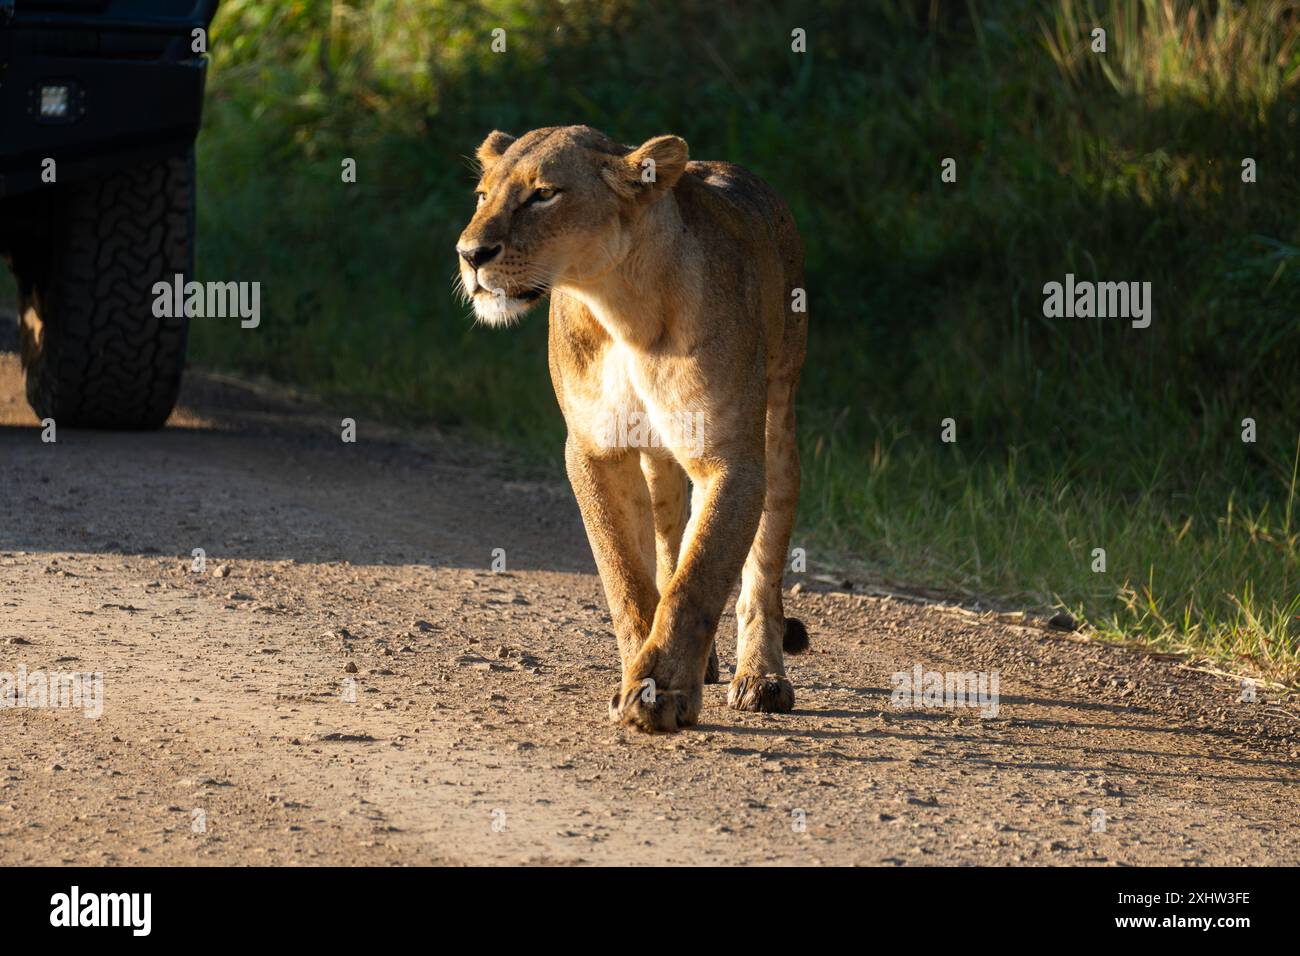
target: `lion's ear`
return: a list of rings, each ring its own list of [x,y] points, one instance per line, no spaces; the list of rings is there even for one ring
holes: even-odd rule
[[[516,137],[498,130],[493,130],[476,150],[476,157],[481,167],[485,170],[496,163],[510,146],[516,141]]]
[[[689,150],[685,139],[672,135],[664,135],[650,139],[622,158],[620,167],[609,171],[606,178],[616,191],[628,198],[639,196],[646,201],[651,201],[672,189],[683,173],[689,159]]]

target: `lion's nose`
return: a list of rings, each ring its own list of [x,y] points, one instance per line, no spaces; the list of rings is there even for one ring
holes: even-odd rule
[[[458,253],[472,268],[476,269],[495,259],[502,249],[502,244],[491,246],[478,246],[470,248],[457,248]]]

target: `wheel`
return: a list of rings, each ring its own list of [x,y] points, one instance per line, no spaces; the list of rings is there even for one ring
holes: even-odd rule
[[[19,286],[19,338],[28,400],[37,415],[67,427],[150,429],[162,426],[175,404],[182,376],[188,318],[154,316],[154,283],[192,275],[195,213],[193,150],[184,155],[118,172],[85,184],[56,188],[47,198],[46,225],[17,237],[10,260]]]

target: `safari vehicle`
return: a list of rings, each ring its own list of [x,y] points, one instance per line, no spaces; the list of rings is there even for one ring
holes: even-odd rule
[[[151,288],[158,281],[192,273],[195,219],[194,141],[199,129],[206,68],[207,31],[218,0],[0,0],[0,250],[15,276],[19,292],[19,336],[28,400],[38,415],[68,426],[134,429],[159,427],[169,415],[179,391],[187,336],[187,316],[155,317]]]

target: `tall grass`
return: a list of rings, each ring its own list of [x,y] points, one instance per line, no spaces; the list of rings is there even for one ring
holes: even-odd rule
[[[1042,22],[1046,46],[1062,75],[1078,89],[1087,90],[1098,73],[1116,92],[1155,103],[1188,100],[1211,108],[1228,104],[1254,111],[1262,120],[1277,99],[1293,93],[1300,80],[1300,60],[1296,57],[1300,33],[1300,4],[1290,0],[1206,3],[1171,0],[1111,0],[1101,5],[1085,0],[1062,0],[1052,23]],[[1092,30],[1098,27],[1108,30],[1106,56],[1092,53]]]
[[[812,334],[799,411],[807,477],[798,535],[815,559],[848,558],[904,579],[1076,610],[1102,632],[1233,660],[1240,667],[1296,680],[1300,593],[1294,482],[1300,401],[1300,259],[1296,4],[1287,2],[915,3],[902,0],[653,4],[639,0],[299,1],[227,0],[218,18],[205,129],[201,136],[201,270],[213,277],[263,280],[265,321],[254,334],[205,323],[195,330],[195,359],[314,386],[351,407],[413,420],[455,423],[519,446],[545,467],[555,467],[563,424],[547,395],[544,315],[507,334],[478,330],[451,294],[454,238],[472,211],[467,157],[486,132],[581,121],[631,143],[671,130],[688,138],[694,156],[740,161],[788,196],[807,242]],[[1070,272],[1082,279],[1151,281],[1157,304],[1149,330],[1110,320],[1043,318],[1041,286]],[[341,158],[357,159],[359,183],[340,183]],[[807,30],[809,53],[790,53],[792,28]],[[941,158],[957,159],[958,183],[940,182]],[[940,420],[958,421],[957,445],[939,441]],[[1107,29],[1107,53],[1090,52],[1092,27]],[[493,28],[507,30],[507,53],[490,52]],[[1257,161],[1258,183],[1241,181],[1244,157]],[[1243,418],[1257,421],[1258,442],[1241,441]],[[1093,548],[1107,549],[1107,572],[1092,572]]]

